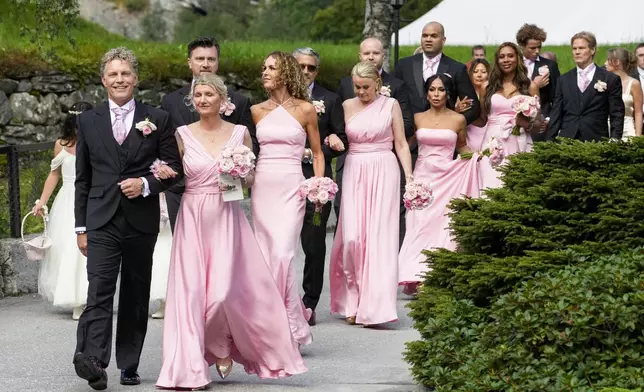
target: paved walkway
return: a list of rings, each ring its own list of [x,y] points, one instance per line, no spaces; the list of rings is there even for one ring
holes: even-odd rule
[[[263,380],[245,374],[240,366],[236,364],[230,376],[224,381],[220,380],[213,367],[211,372],[214,381],[209,390],[216,391],[271,391],[352,392],[419,391],[409,373],[408,366],[401,357],[405,342],[417,339],[419,334],[413,329],[405,307],[409,299],[400,293],[398,305],[400,321],[377,329],[346,325],[342,319],[329,315],[328,304],[330,300],[326,289],[317,311],[318,325],[313,328],[314,342],[301,350],[309,370],[307,373],[280,380]],[[86,383],[75,375],[72,364],[72,357],[75,344],[76,322],[71,319],[71,311],[54,308],[44,301],[36,294],[15,298],[6,298],[0,301],[0,391],[66,392],[87,391],[91,390]],[[148,332],[139,371],[142,377],[142,385],[137,387],[125,387],[118,384],[119,375],[113,356],[108,371],[108,391],[126,391],[147,392],[156,390],[154,386],[161,364],[162,320],[150,320]],[[301,277],[304,256],[300,253],[298,260],[298,273]],[[330,249],[331,238],[329,234],[326,241]]]

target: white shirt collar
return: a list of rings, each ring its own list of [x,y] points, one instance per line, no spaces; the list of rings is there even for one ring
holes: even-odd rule
[[[438,54],[432,58],[429,58],[423,51],[423,56],[424,62],[432,60],[436,61],[436,64],[440,63],[440,61],[442,57],[442,52]]]
[[[644,78],[644,69],[642,68],[637,67],[639,68],[637,68],[639,76],[642,78]]]
[[[128,109],[133,108],[135,105],[135,101],[133,97],[132,99],[128,101],[128,102],[121,106],[120,106],[110,99],[108,99],[109,107],[110,110],[120,107]]]
[[[310,97],[312,97],[312,93],[314,86],[315,82],[312,82],[308,87],[308,92]]]
[[[590,73],[588,74],[593,73],[596,67],[597,66],[593,63],[595,62],[591,62],[585,69],[583,69],[578,66],[575,68],[577,68],[577,72],[580,73],[583,71]]]

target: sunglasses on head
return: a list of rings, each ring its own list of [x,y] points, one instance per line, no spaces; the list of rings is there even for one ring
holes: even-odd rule
[[[300,64],[301,68],[303,71],[307,69],[308,69],[309,72],[315,72],[317,71],[317,67],[316,65]]]

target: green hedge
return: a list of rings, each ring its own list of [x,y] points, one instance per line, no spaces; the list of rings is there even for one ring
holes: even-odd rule
[[[36,46],[26,37],[21,36],[21,25],[0,22],[0,76],[11,77],[22,75],[28,72],[55,69],[77,76],[83,81],[97,75],[99,57],[109,48],[124,45],[133,49],[139,58],[141,66],[141,79],[150,82],[164,82],[171,78],[190,78],[186,62],[186,43],[163,44],[129,40],[111,33],[92,23],[80,20],[70,33],[77,44],[74,48],[62,37],[49,40],[43,38],[45,47],[54,51],[57,57],[55,60],[46,60],[44,56],[36,51]],[[248,90],[261,91],[260,76],[262,63],[266,55],[274,50],[291,51],[297,47],[312,46],[322,55],[321,73],[318,78],[321,84],[335,90],[341,77],[348,75],[352,67],[358,61],[358,44],[337,45],[324,43],[299,42],[253,41],[248,42],[234,41],[221,42],[222,47],[220,72],[229,76],[229,82]],[[570,70],[573,66],[570,48],[565,47],[545,47],[544,50],[552,50],[558,54],[561,70]],[[446,47],[445,53],[463,62],[470,60],[470,47]],[[3,9],[8,9],[10,0],[0,0],[0,18],[8,15]],[[400,57],[410,56],[415,48],[405,46],[400,49]],[[598,61],[602,63],[605,59],[605,48],[599,48]],[[488,47],[488,60],[493,59],[494,47]],[[25,15],[27,26],[34,21]]]
[[[635,388],[643,385],[644,346],[641,332],[644,328],[642,306],[644,281],[640,279],[644,258],[640,251],[628,253],[644,244],[644,138],[637,138],[631,143],[582,143],[574,141],[535,144],[535,153],[515,155],[504,171],[505,188],[488,191],[488,199],[462,199],[453,202],[452,228],[460,246],[459,252],[440,251],[426,252],[432,272],[427,275],[418,299],[410,304],[411,313],[422,340],[409,343],[404,357],[412,364],[412,372],[418,381],[439,391],[558,391],[562,390],[591,391],[593,386]]]

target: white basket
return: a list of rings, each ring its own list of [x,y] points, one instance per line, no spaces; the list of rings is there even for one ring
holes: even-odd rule
[[[34,214],[31,211],[25,215],[22,221],[21,230],[21,236],[28,260],[35,261],[42,260],[45,256],[51,246],[52,242],[51,238],[48,236],[47,225],[49,217],[46,209],[43,216],[44,228],[44,232],[40,235],[28,241],[25,241],[24,236],[24,228],[25,222],[28,216]]]

